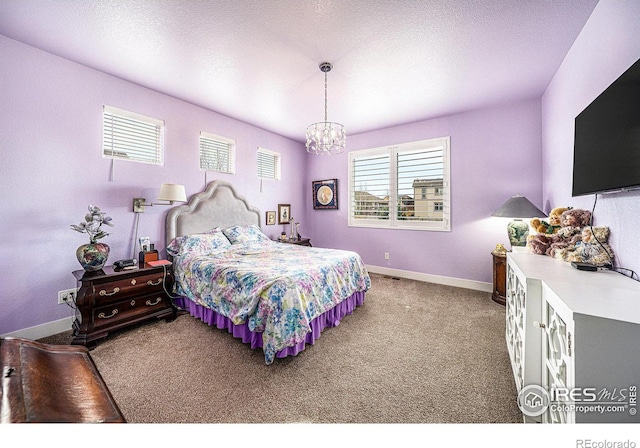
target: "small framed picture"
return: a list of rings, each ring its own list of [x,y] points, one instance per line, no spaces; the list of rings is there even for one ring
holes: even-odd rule
[[[337,179],[327,179],[329,180],[312,181],[313,206],[314,209],[338,209],[338,200]]]
[[[275,225],[276,223],[276,211],[267,211],[266,214],[266,225]]]
[[[291,217],[291,208],[290,204],[278,204],[278,224],[289,224],[289,221]]]
[[[145,252],[150,251],[151,249],[150,238],[148,237],[140,237],[139,239],[140,251]]]

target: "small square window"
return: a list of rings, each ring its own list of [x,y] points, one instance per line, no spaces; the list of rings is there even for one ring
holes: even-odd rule
[[[200,169],[206,171],[213,171],[230,174],[235,174],[235,151],[236,145],[234,140],[201,131],[200,136]]]
[[[257,173],[259,178],[266,179],[280,180],[281,172],[281,157],[279,153],[262,148],[258,148],[257,155]]]
[[[103,157],[161,165],[163,164],[163,143],[164,121],[132,112],[105,105],[103,109]]]

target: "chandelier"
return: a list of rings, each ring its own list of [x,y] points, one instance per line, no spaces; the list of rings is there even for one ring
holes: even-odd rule
[[[319,68],[324,73],[325,79],[325,109],[324,122],[315,123],[308,126],[306,132],[306,147],[308,152],[318,155],[328,155],[341,153],[345,149],[346,141],[346,134],[344,126],[338,123],[330,122],[327,121],[327,74],[332,68],[332,64],[325,62],[320,64]]]

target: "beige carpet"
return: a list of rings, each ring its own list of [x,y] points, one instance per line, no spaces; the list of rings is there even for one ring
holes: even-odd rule
[[[173,322],[154,322],[112,335],[90,352],[126,419],[133,423],[291,423],[501,423],[522,422],[516,399],[516,392],[504,339],[504,307],[492,301],[487,293],[372,274],[372,285],[364,304],[344,319],[338,327],[326,329],[319,340],[295,357],[277,360],[270,366],[265,365],[262,350],[252,350],[223,330],[211,327],[184,313]],[[62,334],[42,341],[64,343],[70,335]]]

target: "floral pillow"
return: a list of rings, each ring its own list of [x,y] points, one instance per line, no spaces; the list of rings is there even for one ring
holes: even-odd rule
[[[176,256],[184,252],[207,253],[223,250],[230,247],[232,245],[223,232],[218,229],[215,229],[207,233],[187,235],[178,237],[173,239],[167,248],[167,253],[173,256]]]
[[[270,240],[261,230],[257,225],[239,225],[227,228],[223,230],[224,234],[232,244],[253,243],[259,243],[270,242]]]

